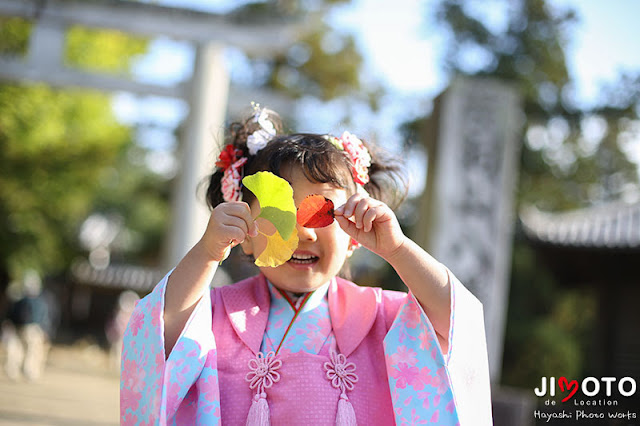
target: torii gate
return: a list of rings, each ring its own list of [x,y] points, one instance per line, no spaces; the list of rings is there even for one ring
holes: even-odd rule
[[[197,201],[195,191],[199,182],[211,169],[210,161],[216,155],[215,132],[220,136],[224,125],[227,109],[233,114],[248,106],[250,100],[266,100],[272,108],[284,111],[291,109],[286,100],[270,92],[252,90],[250,94],[235,90],[228,106],[230,83],[223,56],[225,46],[233,46],[255,56],[269,56],[292,45],[302,30],[301,25],[252,25],[248,27],[226,21],[223,15],[132,2],[110,1],[54,0],[0,0],[0,15],[21,17],[34,23],[26,61],[0,57],[0,80],[43,82],[55,87],[81,87],[107,91],[123,91],[146,95],[155,95],[186,100],[190,107],[189,117],[181,147],[181,170],[174,189],[172,222],[163,268],[174,266],[198,240],[205,228],[208,214],[205,204]],[[151,37],[161,35],[180,40],[188,40],[196,45],[194,72],[187,84],[168,86],[138,82],[124,77],[69,68],[63,65],[65,30],[70,25],[113,29],[128,33]]]

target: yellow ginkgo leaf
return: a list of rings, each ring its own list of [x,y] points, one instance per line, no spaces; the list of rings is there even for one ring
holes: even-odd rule
[[[255,259],[255,264],[260,267],[276,267],[281,265],[288,261],[298,246],[298,239],[297,230],[294,228],[288,240],[284,240],[280,235],[278,231],[271,235],[267,235],[261,232],[266,238],[267,244],[265,248],[259,256]]]
[[[258,217],[264,218],[273,224],[277,229],[283,239],[288,239],[296,226],[296,208],[293,196],[293,190],[288,181],[270,172],[262,171],[248,176],[244,177],[242,181],[243,185],[255,195],[260,205],[260,213]]]

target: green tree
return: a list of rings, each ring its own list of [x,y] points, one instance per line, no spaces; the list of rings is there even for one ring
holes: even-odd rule
[[[116,161],[131,144],[130,130],[116,121],[111,109],[109,96],[101,93],[76,90],[58,90],[39,84],[1,84],[0,89],[0,213],[3,219],[0,223],[0,269],[3,275],[18,278],[26,268],[34,268],[44,274],[59,272],[65,269],[76,251],[76,236],[79,225],[91,210],[96,194],[106,187],[105,183]],[[147,44],[145,40],[128,38],[119,33],[108,31],[95,31],[75,27],[68,31],[65,61],[70,65],[97,69],[108,72],[124,72],[133,57],[144,52]],[[0,18],[0,54],[20,57],[26,53],[32,25],[28,21],[12,18]]]
[[[436,13],[438,19],[450,32],[445,68],[452,76],[457,74],[495,77],[508,81],[518,87],[523,97],[526,123],[518,194],[520,202],[535,203],[546,210],[558,210],[583,206],[606,199],[615,198],[629,186],[638,187],[637,165],[631,162],[621,148],[619,136],[637,114],[634,108],[640,97],[640,77],[623,76],[617,84],[604,90],[596,106],[585,108],[578,105],[574,95],[573,83],[567,69],[565,50],[570,34],[570,26],[577,18],[573,11],[552,9],[546,0],[497,1],[492,5],[502,9],[507,17],[503,31],[489,27],[472,7],[476,2],[464,0],[442,0]],[[595,125],[602,129],[601,138],[595,138],[586,128]],[[470,57],[481,57],[482,61],[470,62]]]
[[[5,148],[0,156],[1,176],[0,209],[6,219],[0,228],[2,259],[0,267],[16,278],[26,267],[34,267],[44,273],[64,270],[76,252],[76,236],[79,225],[90,212],[101,212],[121,217],[126,225],[126,246],[120,254],[134,260],[150,263],[157,254],[168,214],[168,182],[150,172],[139,159],[146,155],[143,148],[133,143],[130,129],[116,122],[111,112],[108,95],[78,90],[54,90],[43,85],[0,85],[0,140]],[[310,6],[306,2],[292,1],[248,2],[225,15],[228,20],[246,25],[302,20],[309,24],[297,44],[288,51],[267,60],[250,58],[256,76],[251,83],[256,86],[265,85],[295,97],[310,93],[322,99],[330,99],[358,89],[361,58],[350,35],[331,33],[321,18],[337,1],[323,1]],[[69,67],[121,74],[129,72],[132,59],[146,50],[146,42],[114,31],[101,31],[80,27],[68,29],[64,61]],[[4,17],[0,22],[0,55],[24,56],[27,51],[31,26],[29,21]]]
[[[98,190],[94,195],[92,203],[92,212],[102,214],[119,220],[123,229],[110,246],[112,250],[111,257],[112,261],[122,263],[132,263],[154,267],[158,267],[158,260],[165,242],[166,231],[169,224],[170,204],[172,185],[170,178],[157,174],[146,166],[147,158],[151,155],[149,151],[137,144],[128,144],[118,155],[113,164],[101,177]]]
[[[587,108],[578,105],[566,63],[566,46],[569,39],[571,26],[578,18],[573,11],[555,9],[545,0],[495,1],[490,6],[504,12],[504,25],[488,25],[479,2],[469,0],[440,0],[434,16],[449,33],[445,68],[452,77],[456,75],[490,76],[507,81],[519,89],[523,97],[525,118],[519,185],[517,195],[519,205],[534,204],[545,210],[562,210],[580,207],[620,197],[626,190],[638,190],[638,165],[631,162],[625,153],[625,141],[633,131],[633,124],[638,119],[636,106],[640,98],[640,76],[622,76],[616,84],[603,89],[596,105]],[[503,383],[529,387],[541,377],[557,374],[578,375],[585,364],[586,343],[584,337],[595,317],[595,295],[560,289],[552,276],[537,261],[531,246],[518,234],[514,243],[511,287],[503,369]]]
[[[334,6],[350,2],[347,0],[324,0],[312,3],[296,0],[284,1],[278,0],[247,4],[229,13],[227,18],[244,25],[250,25],[271,22],[281,22],[285,24],[304,23],[304,29],[300,34],[299,39],[288,49],[266,59],[254,57],[249,59],[254,71],[254,84],[268,87],[293,97],[312,96],[324,100],[329,100],[339,97],[350,96],[366,100],[370,105],[375,106],[376,99],[380,96],[379,89],[367,89],[362,86],[360,80],[360,71],[362,64],[362,58],[352,34],[337,31],[326,23],[325,17],[329,14]]]

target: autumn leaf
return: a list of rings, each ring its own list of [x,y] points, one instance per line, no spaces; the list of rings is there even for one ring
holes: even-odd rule
[[[273,235],[267,235],[261,232],[260,233],[266,237],[267,243],[266,247],[256,259],[255,264],[260,267],[276,267],[282,265],[290,259],[298,245],[298,236],[295,227],[288,240],[284,241],[277,230]]]
[[[264,236],[266,241],[266,246],[255,260],[255,264],[260,267],[276,267],[288,261],[299,244],[296,228],[296,210],[293,195],[293,190],[287,181],[269,172],[258,172],[243,179],[243,185],[255,195],[260,205],[260,214],[256,217],[269,222],[276,228],[271,233],[263,232],[267,227],[260,225],[260,234]]]
[[[309,228],[318,228],[330,225],[334,219],[334,205],[332,201],[321,195],[314,194],[306,197],[301,203],[297,211],[297,222],[302,226]]]
[[[260,205],[260,213],[257,217],[261,217],[272,223],[276,228],[282,239],[288,241],[296,225],[296,209],[293,197],[293,189],[287,181],[277,176],[270,172],[260,172],[244,177],[242,181],[243,185],[255,195]]]

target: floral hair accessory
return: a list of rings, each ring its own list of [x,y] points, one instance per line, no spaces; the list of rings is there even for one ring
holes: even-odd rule
[[[343,151],[344,151],[344,147],[341,140],[334,136],[330,135],[324,135],[323,137],[328,141],[334,145],[338,150]]]
[[[368,169],[371,165],[371,156],[361,140],[354,135],[346,131],[345,131],[339,140],[342,143],[344,150],[349,156],[352,161],[352,172],[355,182],[361,185],[366,185],[369,181]]]
[[[242,150],[238,149],[232,144],[228,144],[222,151],[219,156],[219,160],[214,164],[218,167],[225,171],[235,163],[239,159],[241,158],[243,154]]]
[[[220,167],[224,172],[221,181],[221,187],[224,200],[228,202],[233,201],[240,201],[242,198],[241,185],[242,175],[241,170],[243,166],[247,161],[247,157],[242,157],[243,152],[239,149],[236,149],[232,144],[228,144],[220,154],[219,159],[216,163],[216,166]]]
[[[260,128],[248,136],[247,141],[247,146],[251,155],[256,155],[258,151],[264,148],[267,144],[276,134],[275,126],[273,124],[269,119],[267,111],[256,103],[252,103],[254,110],[253,122],[258,123]]]
[[[324,137],[338,149],[345,152],[350,159],[352,164],[352,175],[355,182],[362,186],[369,182],[369,176],[368,171],[371,164],[371,157],[369,152],[362,141],[354,135],[347,131],[346,130],[340,138],[331,135],[327,135]]]
[[[224,171],[221,183],[223,198],[226,202],[243,200],[241,191],[243,174],[241,169],[248,160],[247,156],[243,156],[243,151],[237,148],[232,144],[228,144],[221,152],[216,165]],[[250,155],[256,155],[276,134],[276,130],[274,125],[269,118],[267,110],[261,107],[258,103],[252,102],[254,113],[251,121],[259,124],[259,129],[250,134],[247,139],[247,145]]]

